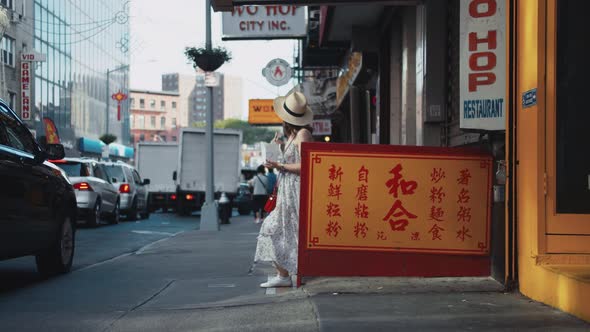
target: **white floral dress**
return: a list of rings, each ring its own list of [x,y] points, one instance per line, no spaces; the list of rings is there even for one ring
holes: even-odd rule
[[[275,209],[265,218],[259,233],[255,257],[255,262],[275,262],[291,274],[296,274],[297,270],[299,220],[300,184],[300,175],[288,172],[284,172],[279,175],[278,184],[277,201]],[[296,144],[289,144],[286,149],[283,155],[283,163],[291,164],[294,163],[300,163],[301,160],[298,149]]]

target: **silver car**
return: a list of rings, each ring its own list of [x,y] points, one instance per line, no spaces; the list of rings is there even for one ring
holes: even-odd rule
[[[99,226],[102,216],[106,216],[111,224],[115,224],[119,222],[120,214],[120,199],[118,191],[112,185],[113,179],[109,178],[103,166],[95,160],[83,158],[66,158],[51,162],[62,169],[68,176],[75,191],[78,209],[78,215],[84,218],[87,224],[91,226]]]
[[[149,211],[147,202],[148,192],[149,179],[142,180],[139,174],[135,168],[121,161],[115,162],[102,162],[109,177],[117,182],[112,184],[119,192],[121,213],[126,215],[128,220],[137,220],[139,214],[140,219],[145,219],[149,218]]]

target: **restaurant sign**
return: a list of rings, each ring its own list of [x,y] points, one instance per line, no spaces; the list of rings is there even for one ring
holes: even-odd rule
[[[365,262],[370,259],[370,252],[403,253],[442,255],[488,256],[490,246],[490,230],[492,159],[489,155],[468,153],[463,150],[437,148],[311,143],[304,144],[302,168],[300,250],[303,254],[300,262],[304,270],[309,259],[324,252],[356,253],[367,252]],[[435,276],[438,271],[431,271]]]
[[[302,6],[288,5],[268,5],[266,6],[240,6],[234,7],[232,12],[222,12],[222,40],[268,39],[295,38],[302,38],[306,36],[307,32],[307,26],[306,7]]]
[[[277,116],[274,110],[273,103],[273,99],[249,99],[249,112],[248,121],[250,124],[263,125],[267,125],[271,124],[274,125],[278,125],[282,124],[282,120]]]

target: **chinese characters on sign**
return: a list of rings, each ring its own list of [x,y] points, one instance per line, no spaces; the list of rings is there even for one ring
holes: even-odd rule
[[[489,243],[489,222],[491,167],[487,157],[393,155],[350,152],[345,153],[313,152],[309,163],[311,179],[309,193],[301,193],[307,200],[307,239],[313,249],[365,250],[468,254],[483,255],[488,253]]]

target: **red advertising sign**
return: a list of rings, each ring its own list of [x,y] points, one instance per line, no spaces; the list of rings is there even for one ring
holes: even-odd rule
[[[301,191],[299,254],[299,277],[324,275],[425,276],[468,276],[489,274],[489,264],[492,160],[489,155],[456,149],[366,145],[307,143],[303,145]],[[341,265],[333,265],[340,261]]]
[[[30,90],[31,82],[31,62],[25,61],[21,61],[21,83],[20,81],[21,87],[21,120],[30,120],[31,118]]]

